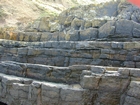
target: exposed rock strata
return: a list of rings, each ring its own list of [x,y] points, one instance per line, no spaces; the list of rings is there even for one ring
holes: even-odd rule
[[[140,36],[140,19],[139,14],[140,9],[122,0],[118,1],[110,2],[98,5],[81,6],[72,8],[65,11],[57,17],[49,19],[47,18],[42,18],[36,21],[30,26],[23,31],[11,32],[2,31],[0,34],[0,80],[0,101],[8,104],[9,105],[139,105],[140,101]]]
[[[75,81],[73,76],[73,82],[73,83],[69,83],[69,85],[61,84],[61,83],[65,82],[60,79],[64,78],[65,81],[67,75],[67,78],[72,78],[72,77],[68,77],[68,74],[62,75],[60,73],[64,74],[63,70],[56,67],[52,67],[52,68],[56,68],[57,73],[54,73],[58,75],[56,78],[53,74],[54,71],[50,72],[50,77],[47,79],[51,81],[51,77],[57,80],[54,82],[58,82],[57,79],[58,79],[60,83],[50,83],[43,81],[38,81],[31,79],[27,79],[27,77],[29,78],[33,78],[33,76],[37,76],[37,78],[45,80],[44,78],[40,76],[42,71],[38,74],[39,73],[35,72],[39,70],[31,70],[27,69],[27,73],[23,76],[24,78],[12,76],[7,76],[10,75],[16,75],[21,76],[21,68],[17,67],[16,70],[19,72],[15,72],[15,70],[13,66],[17,66],[19,65],[23,67],[23,65],[29,66],[33,68],[39,68],[41,69],[43,67],[47,69],[47,67],[42,65],[38,65],[38,67],[32,64],[25,64],[13,62],[3,62],[3,66],[5,63],[5,72],[6,70],[8,75],[0,74],[1,79],[0,96],[0,101],[7,103],[9,105],[25,104],[34,105],[51,105],[55,104],[60,105],[66,104],[71,105],[75,104],[76,105],[90,105],[88,104],[95,105],[99,104],[108,105],[126,105],[131,104],[135,102],[136,104],[134,105],[138,105],[139,99],[139,82],[138,78],[140,77],[140,71],[139,69],[129,68],[120,68],[108,67],[94,66],[88,65],[90,66],[82,65],[84,66],[76,65],[78,66],[69,67],[69,69],[74,70],[75,68],[76,72],[75,72],[70,73],[80,78],[78,82],[77,81],[78,84],[73,85]],[[44,71],[43,75],[48,75],[45,73]],[[80,71],[79,73],[78,71],[78,67]],[[6,67],[8,67],[7,71]],[[66,69],[65,66],[64,69]]]
[[[77,64],[98,65],[106,66],[127,67],[139,68],[140,66],[140,54],[139,56],[140,50],[140,44],[138,41],[132,42],[108,42],[104,41],[100,42],[94,41],[76,41],[78,42],[70,41],[62,41],[58,42],[58,41],[38,42],[26,42],[12,41],[0,39],[0,52],[1,56],[0,57],[1,61],[5,61],[6,60],[20,62],[26,63],[43,64],[55,66],[65,67]]]

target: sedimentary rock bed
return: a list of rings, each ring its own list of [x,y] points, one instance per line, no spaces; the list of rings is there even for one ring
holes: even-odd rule
[[[0,101],[9,105],[139,105],[140,101],[140,30],[140,9],[122,0],[101,4],[75,7],[67,10],[62,13],[57,17],[51,18],[51,21],[46,18],[42,18],[37,20],[32,24],[25,28],[25,30],[20,30],[12,32],[10,31],[0,31],[0,77]]]

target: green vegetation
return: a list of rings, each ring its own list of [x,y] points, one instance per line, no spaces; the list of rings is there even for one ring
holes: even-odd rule
[[[40,15],[40,17],[44,17],[51,16],[57,16],[58,14],[54,12],[42,11]]]
[[[54,12],[47,10],[43,7],[39,6],[40,5],[35,4],[37,8],[41,11],[40,16],[41,17],[53,16],[57,16],[58,14]]]

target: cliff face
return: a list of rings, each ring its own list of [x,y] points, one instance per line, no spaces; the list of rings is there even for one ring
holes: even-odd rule
[[[14,26],[18,25],[22,23],[23,25],[28,23],[29,22],[34,21],[32,20],[39,18],[37,17],[51,16],[55,16],[57,15],[68,8],[70,8],[79,5],[87,5],[93,3],[98,3],[97,0],[87,0],[89,1],[83,0],[19,0],[21,1],[17,0],[1,0],[0,3],[0,27],[7,26]]]
[[[140,101],[140,9],[124,1],[120,0],[121,1],[112,1],[101,4],[93,4],[82,6],[74,7],[66,10],[57,16],[39,18],[26,27],[18,27],[18,30],[14,31],[5,30],[0,30],[0,64],[0,101],[10,105],[139,105]],[[60,2],[59,0],[54,2]]]
[[[110,1],[112,2],[108,2],[101,4],[90,4],[90,5],[74,7],[66,10],[58,15],[60,16],[50,17],[52,18],[47,17],[41,18],[35,21],[30,25],[24,29],[23,28],[24,32],[46,32],[51,33],[62,32],[64,36],[64,40],[72,40],[70,41],[77,40],[90,40],[103,39],[107,40],[107,37],[109,40],[113,39],[113,40],[117,39],[121,41],[123,40],[127,40],[127,39],[131,40],[131,38],[137,38],[138,41],[139,39],[139,34],[138,36],[139,31],[140,13],[140,9],[124,1]],[[75,39],[72,39],[72,38],[74,34]]]

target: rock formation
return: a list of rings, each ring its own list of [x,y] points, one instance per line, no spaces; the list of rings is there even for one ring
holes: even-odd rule
[[[93,4],[86,6],[80,6],[69,9],[63,12],[57,17],[48,18],[46,17],[37,20],[23,30],[14,31],[1,31],[0,36],[0,86],[0,101],[9,105],[139,105],[140,101],[140,36],[140,9],[122,0],[117,1],[113,1],[100,4]]]

